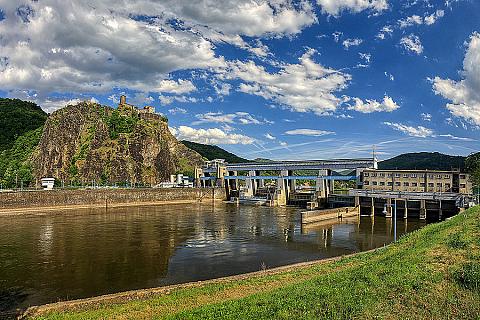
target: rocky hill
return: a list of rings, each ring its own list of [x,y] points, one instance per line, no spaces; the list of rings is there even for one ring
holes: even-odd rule
[[[45,125],[39,144],[32,157],[33,170],[35,178],[52,176],[67,183],[88,183],[94,180],[98,183],[117,183],[140,184],[153,185],[168,179],[170,175],[180,172],[192,175],[195,165],[203,163],[201,155],[191,150],[176,140],[174,136],[170,133],[166,119],[156,114],[145,114],[133,107],[115,109],[94,103],[85,102],[75,105],[71,105],[57,111],[50,115]]]

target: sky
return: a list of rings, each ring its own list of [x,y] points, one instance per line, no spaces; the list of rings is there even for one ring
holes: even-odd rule
[[[50,113],[68,104],[89,100],[115,107],[123,93],[128,102],[140,106],[150,105],[168,117],[170,130],[179,139],[218,145],[242,157],[294,160],[370,157],[374,148],[379,159],[386,159],[405,152],[434,151],[455,155],[466,155],[480,150],[480,0],[299,0],[182,0],[101,0],[79,1],[51,0],[0,0],[0,96],[33,101]]]

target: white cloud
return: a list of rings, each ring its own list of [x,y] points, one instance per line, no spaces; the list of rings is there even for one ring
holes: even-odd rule
[[[406,18],[398,21],[400,28],[405,28],[416,24],[419,25],[423,24],[423,18],[420,16],[416,15],[412,15],[412,16]]]
[[[430,122],[432,118],[432,115],[429,113],[421,113],[421,116],[422,120],[427,121],[429,121]]]
[[[400,19],[398,22],[400,28],[406,28],[415,25],[420,25],[424,24],[427,25],[431,25],[435,23],[438,19],[443,17],[445,13],[444,10],[437,10],[437,11],[429,15],[422,17],[418,15],[414,15],[410,16],[405,19]]]
[[[431,129],[421,126],[415,127],[402,124],[398,123],[384,122],[384,124],[394,129],[395,130],[402,132],[407,135],[415,137],[419,137],[423,138],[430,137],[434,136],[434,131]]]
[[[238,112],[229,114],[225,114],[222,112],[210,112],[202,114],[197,114],[195,118],[200,119],[192,124],[211,123],[215,123],[238,124],[245,124],[243,125],[252,124],[260,124],[271,123],[266,120],[260,120],[256,118],[250,114],[246,112]]]
[[[411,35],[403,37],[400,42],[401,45],[407,50],[419,55],[423,52],[423,46],[418,36],[411,34]]]
[[[230,84],[226,83],[215,83],[214,86],[215,92],[216,92],[218,96],[226,96],[230,94],[230,91],[232,87]]]
[[[433,89],[435,93],[452,102],[446,105],[447,109],[455,116],[464,119],[477,126],[480,126],[480,33],[474,33],[470,38],[463,64],[463,72],[464,80],[456,81],[449,79],[442,79],[436,76],[433,80]]]
[[[398,104],[389,96],[385,95],[382,102],[378,102],[377,100],[371,100],[367,99],[365,102],[361,99],[357,98],[353,98],[355,104],[347,108],[350,110],[354,110],[362,113],[385,112],[393,112],[399,108]]]
[[[182,103],[196,103],[200,100],[194,97],[183,96],[170,96],[160,95],[158,98],[161,104],[164,106],[168,105],[174,102],[174,101]]]
[[[240,85],[238,90],[245,93],[260,96],[267,100],[271,100],[292,110],[298,112],[313,112],[319,115],[324,115],[335,111],[341,100],[334,95],[335,92],[345,88],[351,76],[336,70],[327,68],[315,62],[312,58],[314,51],[310,50],[302,56],[299,64],[284,64],[280,66],[278,72],[269,73],[263,66],[256,65],[253,61],[244,62],[238,61],[229,64],[229,67],[218,76],[227,79],[239,79],[243,81]]]
[[[386,35],[391,35],[394,31],[392,27],[393,26],[387,25],[383,27],[377,35],[376,38],[383,40],[386,38]]]
[[[231,134],[217,128],[201,129],[194,128],[186,126],[179,126],[178,128],[170,127],[170,130],[175,137],[179,140],[186,140],[199,143],[215,145],[220,144],[222,145],[233,144],[249,145],[254,143],[255,139],[244,135],[238,134]]]
[[[394,81],[395,79],[395,78],[392,74],[388,73],[385,71],[384,73],[387,78],[391,81]]]
[[[178,81],[172,80],[164,80],[160,81],[159,86],[153,91],[164,92],[162,93],[183,94],[190,93],[197,90],[197,89],[193,83],[189,80],[178,79]]]
[[[263,136],[266,136],[264,137],[270,140],[276,140],[276,137],[270,134],[271,133],[267,133]]]
[[[371,10],[377,13],[385,10],[389,8],[387,0],[317,0],[317,4],[322,7],[322,12],[326,13],[330,15],[337,16],[343,11],[348,11],[356,13],[366,10]]]
[[[356,38],[354,39],[347,39],[342,42],[342,44],[347,51],[351,46],[359,46],[364,41],[361,39]]]
[[[343,34],[343,33],[339,31],[334,31],[336,32],[332,33],[332,35],[334,39],[334,41],[338,43],[340,39],[341,36],[342,38]]]
[[[172,114],[186,114],[187,112],[187,110],[179,107],[174,107],[176,108],[169,109],[168,112]]]
[[[470,138],[462,137],[458,137],[451,134],[440,134],[442,135],[438,135],[438,137],[442,137],[449,138],[453,140],[466,141],[478,141]]]
[[[309,129],[293,129],[295,130],[290,130],[285,132],[285,134],[290,135],[299,135],[310,136],[314,136],[319,137],[317,136],[331,135],[336,133],[334,132],[321,130]]]
[[[132,90],[147,92],[168,92],[179,94],[194,91],[192,83],[175,83],[165,80],[171,72],[189,69],[209,69],[224,66],[224,58],[215,54],[215,43],[227,42],[260,55],[268,54],[268,49],[255,39],[252,44],[246,42],[241,36],[258,37],[280,37],[298,34],[304,28],[318,21],[309,1],[275,0],[256,1],[244,0],[157,1],[153,0],[128,1],[124,0],[98,0],[94,2],[53,0],[31,1],[16,1],[2,1],[2,11],[6,18],[0,23],[1,45],[1,57],[5,58],[5,63],[0,66],[0,87],[5,90],[34,90],[45,96],[51,93],[104,93],[116,88],[128,88]],[[20,20],[17,9],[21,4],[28,9]]]
[[[424,20],[425,24],[427,25],[431,25],[435,23],[439,18],[443,17],[445,13],[444,10],[437,10],[436,12],[430,15],[425,17]]]

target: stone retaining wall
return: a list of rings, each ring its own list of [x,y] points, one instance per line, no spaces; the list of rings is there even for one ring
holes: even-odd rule
[[[221,188],[209,189],[211,188],[161,188],[155,189],[151,189],[90,189],[68,190],[35,191],[13,192],[8,192],[0,193],[0,209],[40,208],[45,207],[88,206],[113,205],[135,203],[149,203],[178,201],[225,200],[225,189]]]

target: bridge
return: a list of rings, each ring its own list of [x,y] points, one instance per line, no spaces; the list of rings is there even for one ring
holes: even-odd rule
[[[358,185],[360,173],[364,168],[377,168],[377,162],[375,158],[363,158],[361,159],[343,159],[321,160],[252,162],[230,164],[221,159],[207,161],[204,166],[195,169],[195,184],[200,187],[225,187],[227,194],[227,199],[262,199],[270,201],[272,205],[284,205],[293,199],[311,200],[315,201],[319,198],[327,198],[329,193],[334,192],[334,181],[356,181]],[[303,188],[298,188],[295,183],[300,180],[315,181],[315,186],[307,191]],[[342,170],[348,174],[341,174]]]

